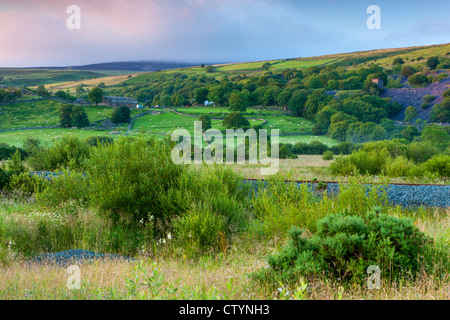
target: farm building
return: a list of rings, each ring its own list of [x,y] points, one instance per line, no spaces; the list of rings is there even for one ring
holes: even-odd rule
[[[379,88],[382,89],[384,84],[382,79],[376,78],[371,80],[373,81],[372,82],[376,84],[376,86],[377,84]]]
[[[90,103],[83,99],[78,99],[72,104],[76,105],[89,106],[90,104]]]
[[[111,120],[110,121],[108,117],[107,119],[102,122],[102,128],[107,129],[111,128],[115,125],[114,124]]]
[[[125,106],[130,107],[136,108],[136,107],[138,103],[139,102],[134,99],[127,97],[106,96],[103,99],[102,103],[105,105],[113,107]]]

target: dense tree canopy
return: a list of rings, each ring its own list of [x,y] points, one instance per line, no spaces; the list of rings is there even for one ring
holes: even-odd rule
[[[131,119],[130,114],[131,116],[131,111],[128,107],[124,106],[120,106],[122,107],[115,107],[112,114],[111,121],[116,124],[122,123],[126,123],[130,122]]]
[[[101,102],[102,102],[103,96],[103,90],[97,87],[95,87],[88,92],[88,98],[91,103],[97,105]]]
[[[228,129],[236,129],[240,128],[245,129],[250,127],[250,124],[248,120],[239,112],[231,112],[223,121],[223,126],[224,126]]]

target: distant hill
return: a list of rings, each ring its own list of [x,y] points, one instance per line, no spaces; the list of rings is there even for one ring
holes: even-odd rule
[[[69,69],[75,70],[98,71],[154,71],[168,69],[182,68],[194,66],[199,64],[176,62],[150,61],[126,61],[122,62],[110,62],[93,64],[77,66],[59,67],[40,67],[35,69],[65,70]]]
[[[130,61],[126,62],[112,62],[93,64],[78,66],[52,67],[5,68],[0,67],[0,84],[4,85],[20,87],[25,86],[49,85],[55,83],[74,81],[80,81],[111,76],[135,73],[184,68],[198,65],[199,64],[176,62],[146,61]]]

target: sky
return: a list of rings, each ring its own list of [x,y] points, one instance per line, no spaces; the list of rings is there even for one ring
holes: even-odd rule
[[[316,0],[312,1],[294,0],[0,0],[0,67],[72,66],[103,62],[148,60],[199,63],[222,63],[305,57],[365,50],[450,43],[450,1],[446,0],[395,0]],[[366,11],[371,4],[380,7],[380,29],[369,29],[366,22],[372,14]],[[80,10],[79,20],[73,20],[73,11],[67,12],[67,8],[75,4]],[[68,28],[68,22],[80,21],[79,29]]]

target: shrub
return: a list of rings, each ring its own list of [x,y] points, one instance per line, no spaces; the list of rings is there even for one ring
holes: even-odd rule
[[[442,96],[445,98],[446,98],[450,97],[450,89],[448,89],[444,91]]]
[[[223,121],[223,126],[227,128],[228,129],[236,129],[240,128],[245,129],[250,127],[250,122],[243,116],[241,112],[231,112]]]
[[[450,122],[450,98],[446,97],[441,103],[435,105],[432,111],[430,116],[430,120],[436,122],[442,122],[446,123]]]
[[[435,81],[433,82],[439,82],[447,78],[448,76],[448,74],[444,73],[443,73],[439,74],[439,75],[435,77]]]
[[[4,190],[3,189],[9,182],[10,177],[10,173],[6,171],[1,167],[0,168],[0,190]]]
[[[179,179],[179,185],[183,187],[184,201],[189,204],[193,204],[200,205],[214,213],[222,216],[226,218],[227,233],[235,231],[239,232],[245,230],[248,223],[248,215],[244,209],[250,191],[251,185],[242,185],[240,176],[233,172],[232,168],[225,168],[222,166],[205,166],[200,172],[194,169],[183,173]]]
[[[167,142],[158,142],[153,139],[148,140],[128,138],[119,139],[113,144],[104,144],[92,149],[91,156],[86,165],[86,170],[90,183],[90,203],[98,209],[100,213],[116,223],[121,221],[136,223],[142,219],[147,220],[149,215],[153,215],[156,220],[162,220],[178,214],[185,209],[181,202],[182,196],[177,187],[177,179],[183,170],[181,166],[173,163],[171,159],[171,148]]]
[[[392,64],[395,65],[404,64],[404,60],[401,58],[396,58],[394,59]]]
[[[450,177],[450,155],[438,154],[436,155],[435,155],[430,159],[421,165],[421,168],[425,171],[438,174],[441,177],[446,178]]]
[[[320,155],[324,153],[324,152],[328,150],[328,145],[324,144],[319,141],[313,141],[310,143],[304,143],[298,142],[293,146],[292,151],[295,154]]]
[[[211,118],[207,115],[205,114],[203,114],[199,116],[198,121],[201,121],[202,123],[202,130],[205,131],[212,128],[211,122]]]
[[[115,107],[111,116],[111,121],[116,124],[122,123],[126,123],[130,122],[131,118],[131,109],[125,106],[121,106],[119,107]]]
[[[415,164],[411,161],[402,156],[398,157],[394,159],[390,158],[389,159],[386,164],[386,167],[385,172],[387,176],[392,177],[405,177],[410,175],[412,170],[415,166]]]
[[[391,78],[390,77],[386,86],[386,88],[391,89],[397,88],[401,88],[403,85],[401,78],[395,79]]]
[[[353,175],[357,173],[357,169],[356,166],[352,163],[348,157],[343,157],[341,156],[336,158],[334,162],[331,163],[328,169],[331,174],[333,175],[337,175],[348,176]]]
[[[394,158],[406,154],[407,146],[407,141],[403,140],[396,139],[392,140],[388,140],[368,143],[364,144],[363,150],[366,151],[381,151],[382,149],[386,149],[389,153],[390,156]]]
[[[42,178],[35,175],[31,175],[27,173],[21,173],[19,174],[15,174],[11,175],[6,190],[10,192],[14,191],[18,193],[26,196],[30,196],[34,194],[43,190],[45,186],[44,180]]]
[[[332,160],[334,159],[334,155],[332,151],[328,150],[329,151],[325,151],[323,154],[322,159],[325,160]]]
[[[362,216],[351,216],[340,214],[329,215],[323,219],[317,222],[317,233],[309,239],[303,235],[304,230],[294,225],[288,234],[290,240],[287,246],[279,253],[268,257],[269,268],[252,274],[257,279],[263,281],[273,281],[294,282],[300,277],[322,274],[347,281],[362,283],[367,277],[367,268],[372,265],[378,266],[381,270],[381,276],[386,279],[394,279],[409,273],[416,275],[422,263],[419,257],[429,255],[430,239],[415,227],[412,220],[404,218],[398,218],[380,213],[374,210]]]
[[[357,169],[359,173],[364,175],[366,174],[375,175],[380,173],[384,168],[386,161],[389,156],[389,152],[385,149],[379,150],[372,150],[368,151],[362,150],[355,151],[348,157],[348,161]],[[331,167],[333,163],[330,166],[330,170],[334,171],[337,169]]]
[[[411,123],[414,118],[418,116],[417,115],[418,113],[416,108],[412,106],[410,106],[406,108],[405,113],[405,117],[404,121],[408,123]]]
[[[427,109],[431,107],[431,105],[426,103],[423,103],[421,106],[422,109]]]
[[[15,153],[12,156],[6,163],[6,167],[11,174],[14,174],[18,175],[26,171],[26,168],[22,160],[23,160],[20,153],[18,149],[17,149]]]
[[[355,145],[349,142],[341,142],[340,144],[333,146],[329,149],[336,155],[346,155],[350,154]]]
[[[287,158],[293,159],[297,157],[293,154],[292,149],[293,149],[291,144],[280,144],[279,149],[279,158],[282,159],[289,159]]]
[[[26,151],[19,148],[12,146],[7,145],[9,144],[4,143],[0,143],[0,161],[3,160],[5,160],[11,158],[17,150],[20,152],[21,158],[24,158],[25,154],[26,156]]]
[[[427,76],[426,76],[422,74],[416,74],[409,77],[408,82],[411,86],[420,86],[420,87],[428,85],[430,82],[430,81]]]
[[[432,102],[436,97],[436,96],[429,95],[425,95],[423,98],[423,102],[428,104]]]
[[[36,195],[36,201],[41,205],[52,208],[57,207],[67,202],[75,200],[81,203],[87,203],[89,195],[88,182],[82,173],[75,172],[71,172],[64,170],[60,175],[44,182],[44,186]]]
[[[410,160],[416,163],[420,163],[424,162],[428,160],[436,154],[439,153],[439,149],[430,141],[423,141],[421,142],[413,142],[407,146],[404,155]]]
[[[80,169],[85,159],[88,158],[90,151],[90,147],[86,142],[71,136],[67,136],[58,140],[51,146],[47,148],[38,148],[33,150],[28,160],[28,164],[35,170],[42,171],[51,171],[65,168],[76,169]]]
[[[86,143],[90,146],[97,146],[98,144],[105,143],[113,143],[114,141],[114,139],[110,137],[104,136],[97,136],[95,137],[90,137],[86,139]]]
[[[431,69],[435,69],[440,63],[440,62],[437,56],[432,56],[434,57],[429,57],[426,63],[427,66]]]
[[[213,251],[219,249],[219,233],[225,234],[226,221],[225,217],[213,213],[210,208],[199,207],[201,208],[194,208],[177,218],[174,222],[174,235],[177,243],[183,246],[191,252],[203,252],[208,249]]]
[[[416,69],[410,66],[404,66],[401,70],[401,72],[400,72],[402,76],[408,77],[416,73],[417,71]]]

